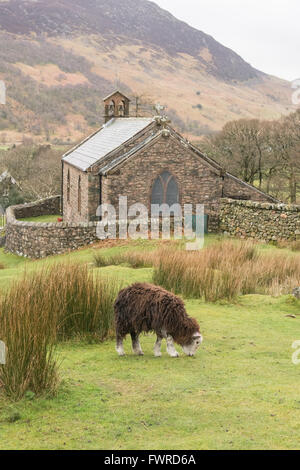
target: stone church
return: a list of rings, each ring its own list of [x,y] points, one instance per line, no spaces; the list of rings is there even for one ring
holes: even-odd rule
[[[65,223],[78,223],[95,221],[98,206],[103,203],[109,203],[118,208],[119,196],[128,196],[128,206],[137,202],[146,205],[150,211],[151,204],[173,203],[188,204],[204,204],[211,231],[215,228],[218,218],[219,199],[224,198],[265,202],[277,202],[273,198],[225,171],[218,163],[209,158],[172,128],[167,119],[161,116],[150,118],[130,117],[130,100],[118,91],[104,98],[105,110],[105,123],[100,129],[62,157],[62,168],[63,176],[62,191],[63,215]]]

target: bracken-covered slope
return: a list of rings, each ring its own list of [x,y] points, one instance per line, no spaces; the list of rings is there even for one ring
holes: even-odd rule
[[[33,0],[0,0],[0,78],[6,81],[8,92],[7,107],[0,107],[0,132],[5,131],[7,140],[21,133],[30,135],[73,140],[78,138],[90,128],[101,123],[102,111],[101,97],[118,85],[131,96],[140,95],[143,101],[154,102],[159,100],[168,106],[168,111],[175,124],[184,133],[195,135],[219,129],[226,121],[243,117],[256,117],[268,119],[278,117],[290,109],[290,91],[288,83],[256,70],[235,53],[217,42],[210,36],[187,25],[153,3],[145,0]]]
[[[221,45],[210,36],[187,25],[153,3],[145,0],[53,0],[27,1],[14,0],[3,3],[0,9],[1,26],[4,30],[17,34],[28,34],[32,32],[39,34],[47,33],[51,36],[63,35],[96,34],[107,36],[114,42],[118,44],[118,38],[124,36],[133,43],[138,40],[147,45],[155,45],[172,55],[183,53],[196,57],[201,65],[208,67],[208,71],[224,79],[231,79],[246,80],[259,76],[258,72],[231,50]],[[207,55],[213,57],[213,61],[207,60],[200,55],[204,49]]]

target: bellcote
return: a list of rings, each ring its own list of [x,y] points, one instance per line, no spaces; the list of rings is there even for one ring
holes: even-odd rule
[[[115,118],[129,117],[129,105],[130,101],[125,95],[118,91],[117,91],[104,98],[105,114],[104,119],[105,117],[105,123],[109,121],[110,119]]]

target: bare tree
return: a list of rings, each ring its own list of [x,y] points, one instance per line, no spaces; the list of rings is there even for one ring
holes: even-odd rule
[[[226,170],[241,178],[245,181],[251,183],[281,199],[291,202],[296,204],[300,177],[300,110],[277,121],[266,122],[257,120],[240,120],[227,123],[221,132],[216,135],[208,137],[204,142],[202,148],[213,158],[219,161]]]
[[[61,171],[60,153],[54,150],[49,146],[35,146],[31,144],[24,144],[8,151],[4,151],[0,153],[0,171],[8,170],[18,183],[21,188],[26,200],[34,200],[55,195],[60,193]]]

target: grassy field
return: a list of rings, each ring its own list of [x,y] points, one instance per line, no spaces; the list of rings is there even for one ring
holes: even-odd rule
[[[186,300],[187,312],[199,320],[204,338],[203,346],[193,359],[183,355],[178,359],[169,358],[164,351],[162,358],[153,358],[154,337],[150,335],[140,338],[146,356],[136,357],[132,355],[129,340],[124,344],[128,355],[122,359],[116,355],[113,341],[97,344],[89,344],[75,341],[59,344],[57,352],[61,365],[62,384],[56,397],[35,399],[29,394],[23,401],[12,403],[0,398],[0,449],[292,449],[299,448],[300,415],[299,378],[300,367],[292,364],[292,343],[300,338],[300,304],[289,296],[275,298],[268,296],[250,295],[239,298],[235,304],[224,302],[210,304],[197,300]],[[88,264],[92,268],[94,247],[42,261],[27,261],[0,251],[0,262],[5,266],[0,272],[0,288],[2,292],[25,273],[59,261],[69,261]],[[136,281],[152,281],[152,268],[134,269],[124,266],[109,266],[98,270],[127,284]],[[156,242],[132,242],[128,245],[107,245],[102,251],[108,255],[128,250],[149,250],[156,246]],[[278,251],[275,247],[262,246],[261,250],[272,253]],[[208,244],[216,241],[214,237],[207,237]],[[291,252],[284,250],[291,257]]]
[[[46,223],[56,223],[61,216],[59,215],[44,215],[46,216],[32,217],[19,219],[19,220],[27,222]]]

